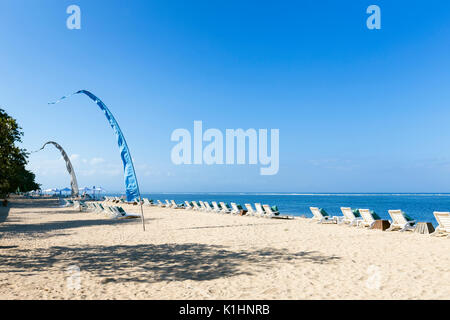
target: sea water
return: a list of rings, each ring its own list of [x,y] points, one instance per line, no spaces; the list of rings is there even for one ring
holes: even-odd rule
[[[358,194],[350,193],[346,194],[330,193],[325,194],[305,193],[149,193],[143,193],[142,197],[165,202],[165,199],[173,200],[177,203],[184,203],[185,200],[190,201],[214,201],[218,202],[222,201],[227,203],[234,202],[243,206],[246,202],[254,205],[254,203],[268,204],[271,206],[276,205],[281,213],[290,215],[312,217],[309,207],[317,207],[325,209],[331,215],[343,215],[339,207],[350,207],[354,209],[360,208],[374,210],[381,218],[390,220],[388,210],[395,209],[400,209],[416,220],[424,222],[432,222],[436,227],[437,223],[433,215],[433,211],[450,211],[450,194],[429,194],[425,193],[417,194],[403,194],[399,193],[395,194],[369,193]],[[110,194],[116,196],[120,194]]]

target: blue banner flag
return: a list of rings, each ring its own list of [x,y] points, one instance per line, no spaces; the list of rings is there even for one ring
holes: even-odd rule
[[[121,130],[118,124],[113,115],[104,103],[100,99],[90,92],[86,90],[81,90],[76,92],[71,95],[62,97],[62,98],[55,102],[49,103],[50,104],[55,104],[75,94],[84,94],[92,100],[98,105],[105,115],[116,136],[124,169],[124,178],[125,182],[127,202],[128,201],[140,200],[140,193],[137,180],[135,171],[132,159],[128,146]]]

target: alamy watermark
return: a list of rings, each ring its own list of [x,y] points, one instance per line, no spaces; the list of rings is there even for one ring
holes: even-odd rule
[[[66,21],[66,25],[68,29],[72,30],[76,29],[77,30],[81,29],[81,10],[79,6],[72,4],[67,7],[66,12],[69,16]],[[366,25],[368,29],[372,30],[377,29],[377,30],[381,29],[381,8],[377,5],[371,5],[366,8],[366,13],[371,15],[366,19]]]
[[[80,290],[81,286],[81,273],[80,268],[76,265],[71,265],[66,268],[66,285],[68,290]]]
[[[188,165],[192,164],[199,165],[203,164],[210,165],[216,164],[221,165],[232,165],[236,164],[241,165],[246,164],[255,165],[259,164],[266,167],[260,167],[260,175],[274,175],[278,173],[279,169],[279,129],[270,129],[270,153],[269,155],[268,129],[262,129],[257,130],[252,128],[244,131],[243,129],[226,129],[225,134],[225,141],[223,132],[214,128],[210,128],[203,132],[203,121],[194,121],[193,136],[189,130],[181,128],[174,130],[171,135],[171,141],[179,142],[173,148],[171,152],[171,159],[174,164],[179,165],[184,164]],[[207,146],[203,147],[203,142],[208,142]]]
[[[382,276],[380,267],[375,265],[371,265],[367,268],[366,272],[368,275],[368,277],[365,283],[367,288],[369,289],[376,290],[380,290],[381,286]]]
[[[66,25],[69,30],[77,29],[81,29],[81,10],[79,6],[77,5],[71,5],[67,7],[66,12],[66,13],[71,15],[66,19]]]
[[[379,6],[377,5],[371,5],[367,8],[366,13],[371,15],[367,18],[366,24],[368,29],[370,30],[377,29],[381,29],[381,10]]]

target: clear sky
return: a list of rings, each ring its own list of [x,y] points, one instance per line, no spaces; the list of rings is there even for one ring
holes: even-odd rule
[[[5,0],[0,2],[0,106],[18,120],[24,131],[23,147],[32,152],[50,139],[59,142],[72,157],[80,186],[100,185],[110,191],[124,191],[122,166],[113,132],[98,107],[85,96],[77,96],[53,106],[46,103],[80,89],[87,89],[100,97],[115,115],[126,137],[133,156],[142,192],[228,192],[450,192],[450,1],[359,1],[92,1],[41,1]],[[231,129],[280,129],[280,168],[277,175],[261,177],[258,165],[173,165],[169,154],[175,143],[169,139],[176,128],[185,128],[193,132],[193,120],[202,120],[204,128]],[[57,150],[49,146],[45,150],[30,156],[29,168],[34,171],[43,188],[69,186],[69,176]],[[68,30],[66,9],[71,3],[81,7],[81,30]],[[368,30],[366,9],[371,3],[381,7],[381,30]]]

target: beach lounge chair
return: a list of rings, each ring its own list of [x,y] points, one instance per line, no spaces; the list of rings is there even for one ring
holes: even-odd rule
[[[97,211],[95,212],[103,212],[105,211],[105,207],[101,204],[99,203],[95,204],[97,205]]]
[[[265,213],[264,217],[275,219],[294,219],[294,217],[289,215],[280,215],[280,213],[276,205],[271,207],[268,205],[263,205],[263,208],[266,214]]]
[[[92,203],[88,204],[89,206],[89,210],[94,212],[95,213],[100,212],[101,210],[97,203]]]
[[[231,213],[231,211],[227,204],[223,202],[219,202],[221,209],[222,210],[219,212],[224,213],[226,214]]]
[[[364,227],[372,228],[375,223],[376,220],[381,220],[381,218],[374,212],[368,209],[359,209],[359,213],[360,213],[363,220],[359,222],[359,226]]]
[[[445,234],[450,238],[450,212],[435,212],[433,213],[438,223],[438,226],[432,234],[433,236]]]
[[[62,207],[68,207],[72,205],[67,199],[62,199],[63,201]]]
[[[187,201],[185,201],[185,206],[183,207],[187,210],[192,210],[194,209],[192,205]]]
[[[105,206],[105,209],[104,213],[110,215],[110,216],[113,215],[113,216],[117,215],[117,211],[114,211],[111,206]]]
[[[201,211],[207,211],[207,209],[203,201],[199,201],[199,203]]]
[[[165,207],[167,208],[171,208],[172,206],[173,205],[169,202],[170,201],[166,199],[165,202]]]
[[[261,217],[265,217],[266,214],[263,208],[262,207],[261,203],[255,203],[256,214],[254,215]]]
[[[157,200],[157,206],[161,207],[165,207],[164,203],[163,203],[159,200]]]
[[[143,198],[143,204],[146,206],[151,206],[152,204],[152,202],[147,198]]]
[[[333,216],[335,217],[330,216],[324,209],[315,207],[310,207],[310,209],[313,215],[313,219],[312,217],[311,221],[316,221],[319,223],[337,223],[339,219],[338,218],[338,217]]]
[[[211,212],[215,211],[213,209],[208,202],[205,201],[204,204],[206,208],[206,211]]]
[[[74,201],[74,208],[80,211],[83,211],[88,209],[88,207],[85,203],[84,201],[80,201],[76,200],[78,201]]]
[[[245,204],[245,206],[247,210],[247,211],[246,215],[250,216],[254,216],[256,215],[256,211],[252,208],[251,204],[247,204],[249,203]]]
[[[241,207],[236,204],[237,203],[231,202],[231,208],[232,206],[231,213],[232,214],[237,215],[235,214],[240,214],[240,213],[242,209],[242,207],[240,208],[238,207]]]
[[[201,209],[199,205],[198,205],[196,201],[192,201],[192,204],[194,208],[194,210],[201,211]]]
[[[357,209],[353,210],[349,207],[342,207],[340,208],[343,214],[343,218],[339,218],[338,222],[341,223],[349,224],[349,226],[358,226],[361,221],[363,220],[358,210]]]
[[[276,208],[272,208],[268,205],[263,205],[263,208],[266,214],[264,215],[267,217],[271,217],[278,216],[280,214],[278,209],[275,207]]]
[[[139,218],[140,216],[139,214],[129,213],[126,212],[122,207],[118,206],[113,206],[115,207],[111,207],[111,211],[115,213],[116,213],[115,218],[120,219],[128,219]]]
[[[87,204],[86,202],[87,208],[87,210],[90,211],[96,211],[97,209],[97,207],[95,203],[88,202]]]
[[[217,203],[218,202],[213,201],[212,203],[213,207],[213,211],[217,213],[220,213],[221,210]]]
[[[143,201],[139,199],[135,199],[129,202],[125,202],[128,204],[133,205],[140,205],[142,203],[143,205]]]
[[[183,207],[183,206],[181,203],[180,205],[178,204],[173,200],[171,200],[172,208],[177,209],[182,209]]]
[[[414,224],[417,222],[408,216],[401,210],[388,210],[388,212],[392,219],[391,226],[385,231],[393,231],[397,229],[401,232],[410,230],[414,230],[415,228]]]
[[[117,206],[111,206],[109,207],[108,208],[109,212],[108,213],[113,216],[115,217],[120,216],[122,215],[121,210],[120,212]]]
[[[164,207],[164,204],[159,200],[158,199],[156,205],[159,207]]]

